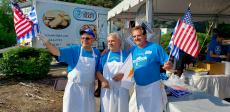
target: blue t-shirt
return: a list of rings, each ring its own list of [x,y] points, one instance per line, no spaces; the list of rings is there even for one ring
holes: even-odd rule
[[[110,52],[110,56],[108,60],[108,62],[117,61],[115,62],[120,62],[121,61],[120,56],[121,55],[120,52],[121,51],[117,52]],[[98,69],[101,73],[103,72],[103,68],[107,60],[109,52],[107,52],[107,53],[101,56]],[[124,49],[122,52],[122,61],[124,62],[126,60],[127,56],[127,53]]]
[[[156,81],[160,80],[160,65],[163,65],[168,59],[168,55],[165,51],[160,45],[150,42],[148,42],[146,46],[144,48],[140,48],[136,46],[133,48],[132,49],[132,55],[134,71],[134,78],[137,85],[143,85],[141,86],[147,85]]]
[[[80,56],[80,54],[81,46],[77,45],[71,45],[73,46],[64,47],[66,48],[61,48],[59,49],[60,53],[60,57],[59,55],[58,60],[60,62],[64,62],[68,64],[68,68],[67,69],[68,73],[74,69],[74,68],[77,64],[78,60]],[[100,57],[100,53],[99,50],[98,50],[95,48],[93,48],[93,50],[96,56],[96,63],[95,70],[99,69],[98,68],[99,61]],[[92,51],[88,51],[84,49],[82,49],[82,56],[85,57],[91,57],[91,58],[93,57],[93,53]]]
[[[220,44],[215,40],[217,38],[215,38],[211,40],[209,44],[207,53],[206,58],[207,61],[213,61],[217,62],[221,61],[221,58],[217,57],[212,57],[210,56],[210,52],[213,52],[214,54],[221,55],[223,51],[223,46]]]

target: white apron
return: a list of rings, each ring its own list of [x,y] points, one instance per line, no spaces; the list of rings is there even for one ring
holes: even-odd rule
[[[167,101],[167,97],[165,93],[164,88],[161,87],[161,81],[157,81],[145,86],[140,86],[136,85],[136,95],[137,111],[140,112],[163,112],[164,107]]]
[[[92,48],[93,58],[86,57],[82,57],[82,48],[81,46],[80,54],[78,62],[76,66],[72,71],[68,73],[68,81],[65,90],[63,100],[63,112],[95,112],[96,110],[95,100],[93,92],[94,92],[94,88],[95,72],[95,66],[96,62],[95,59],[95,55],[93,50]]]
[[[110,88],[101,88],[101,112],[128,112],[128,105],[129,97],[129,93],[128,89],[127,89],[120,87],[121,83],[120,81],[115,81],[112,79],[114,75],[114,74],[118,73],[119,69],[121,68],[123,64],[122,57],[122,51],[120,51],[120,62],[112,61],[114,62],[108,62],[110,54],[110,51],[109,53],[105,64],[103,68],[103,75],[109,82],[109,84]]]

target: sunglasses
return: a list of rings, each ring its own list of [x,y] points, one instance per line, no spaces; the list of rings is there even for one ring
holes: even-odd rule
[[[93,38],[89,37],[83,37],[80,39],[85,40],[91,40]]]

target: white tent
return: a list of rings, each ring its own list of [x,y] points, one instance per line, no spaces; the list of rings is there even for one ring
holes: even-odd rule
[[[153,16],[149,18],[151,19],[152,17],[155,19],[162,19],[169,20],[171,19],[176,20],[180,17],[183,16],[184,12],[188,7],[190,2],[191,1],[191,9],[194,22],[195,21],[216,20],[214,21],[221,22],[230,23],[230,0],[229,0],[124,0],[108,12],[108,20],[112,20],[118,18],[125,18],[129,19],[136,18],[137,14],[138,11],[144,8],[146,3],[146,6],[146,16],[146,20],[149,16],[147,15]]]

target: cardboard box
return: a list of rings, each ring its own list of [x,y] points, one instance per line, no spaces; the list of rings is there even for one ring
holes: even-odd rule
[[[200,63],[199,62],[198,67],[204,68],[208,70],[209,70],[209,75],[221,75],[225,74],[225,63],[215,62],[211,63]]]

